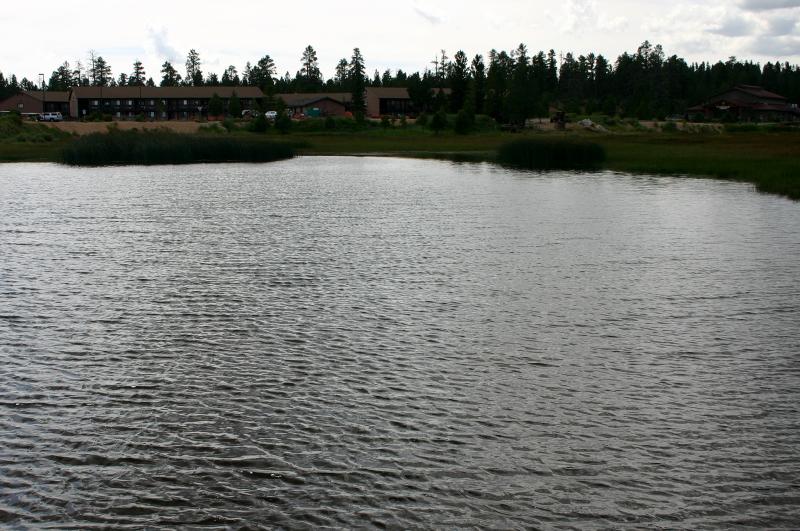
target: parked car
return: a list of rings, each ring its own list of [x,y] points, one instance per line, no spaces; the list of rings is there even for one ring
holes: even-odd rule
[[[62,113],[58,112],[48,112],[46,113],[42,113],[38,115],[37,119],[40,121],[58,122],[63,121]]]
[[[267,111],[265,114],[266,119],[272,121],[276,120],[277,116],[277,112],[275,111]]]

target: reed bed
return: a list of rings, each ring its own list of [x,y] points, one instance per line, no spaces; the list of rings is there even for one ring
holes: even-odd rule
[[[61,162],[70,165],[85,166],[181,164],[219,162],[267,162],[291,158],[294,156],[294,148],[285,143],[253,138],[178,134],[170,131],[160,130],[156,131],[112,131],[108,133],[95,133],[84,136],[65,146],[61,153]]]

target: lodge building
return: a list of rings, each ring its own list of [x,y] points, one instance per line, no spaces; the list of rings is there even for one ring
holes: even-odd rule
[[[132,86],[103,87],[95,86],[78,86],[67,92],[45,91],[25,91],[0,102],[0,111],[17,111],[22,114],[33,115],[45,112],[61,112],[65,118],[84,119],[99,115],[109,116],[116,120],[129,120],[142,117],[147,120],[195,120],[208,117],[209,102],[214,94],[221,98],[226,115],[230,100],[234,94],[239,98],[241,110],[255,109],[257,101],[263,101],[265,95],[258,87],[196,86],[162,87]],[[352,111],[352,93],[290,93],[277,95],[296,116],[343,116]],[[415,115],[422,110],[414,107],[406,88],[386,87],[367,87],[365,93],[366,113],[368,117]],[[448,94],[451,89],[438,89]]]
[[[239,98],[241,110],[253,108],[256,100],[265,97],[258,87],[232,87],[212,86],[190,87],[136,87],[132,86],[116,87],[86,87],[73,87],[69,100],[69,117],[82,119],[97,113],[109,115],[114,119],[132,119],[140,115],[149,120],[193,120],[208,116],[208,105],[214,93],[220,98],[226,111],[230,101],[234,94]]]
[[[37,115],[46,112],[60,112],[66,117],[69,112],[69,101],[70,93],[58,91],[23,91],[0,102],[0,111],[16,111],[23,115]]]
[[[755,85],[736,85],[731,89],[714,96],[702,104],[687,109],[687,115],[700,115],[707,120],[713,119],[758,122],[771,122],[794,121],[800,120],[800,110],[796,104],[790,104],[786,98]]]

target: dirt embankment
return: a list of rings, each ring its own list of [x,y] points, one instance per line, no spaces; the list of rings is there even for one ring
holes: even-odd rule
[[[116,122],[60,122],[46,123],[51,127],[56,128],[69,133],[75,133],[79,135],[83,135],[97,132],[104,133],[108,131],[108,127],[113,125],[121,130],[167,129],[180,133],[196,133],[200,127],[207,124],[196,122],[172,121],[150,122],[120,121]]]

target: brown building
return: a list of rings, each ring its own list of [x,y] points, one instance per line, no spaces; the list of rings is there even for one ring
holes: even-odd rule
[[[385,115],[399,116],[404,115],[415,115],[419,113],[420,109],[415,109],[406,88],[384,87],[366,87],[366,113],[368,117],[376,118]],[[307,110],[316,107],[320,108],[321,115],[326,115],[322,108],[315,103],[327,98],[333,102],[328,109],[327,115],[340,115],[352,110],[352,95],[348,93],[292,93],[292,94],[277,94],[295,114],[308,114]],[[444,93],[449,94],[451,89],[441,89]],[[345,109],[341,110],[335,103],[340,103]]]
[[[69,92],[49,91],[24,91],[0,102],[0,111],[16,111],[24,115],[40,114],[46,112],[61,112],[64,116],[68,116],[69,108]]]
[[[349,110],[352,97],[350,93],[290,93],[288,94],[279,94],[276,96],[282,99],[288,109],[292,111],[293,115],[344,116]]]
[[[713,119],[762,122],[767,121],[791,121],[800,120],[800,110],[796,104],[790,104],[786,98],[757,86],[749,85],[738,85],[728,90],[711,98],[706,102],[686,110],[689,115],[702,114],[705,119]]]
[[[239,98],[241,110],[253,109],[255,100],[259,100],[265,96],[258,87],[231,87],[215,86],[185,87],[73,87],[69,100],[69,113],[74,118],[84,118],[96,113],[110,115],[114,119],[132,119],[138,116],[153,120],[190,120],[208,116],[208,104],[214,94],[220,97],[227,112],[229,102],[234,93]]]

